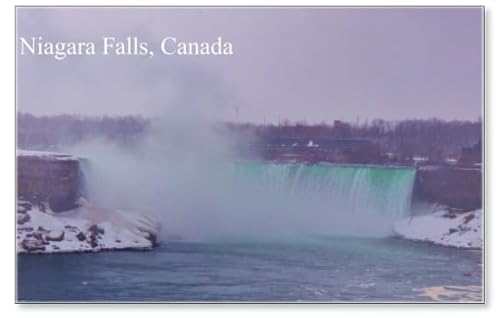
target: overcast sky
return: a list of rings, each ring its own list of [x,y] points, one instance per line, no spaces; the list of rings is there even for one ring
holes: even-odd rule
[[[239,108],[239,121],[269,122],[287,118],[292,121],[331,122],[336,119],[352,121],[379,118],[391,120],[411,118],[476,119],[481,115],[482,91],[482,12],[480,8],[448,8],[364,9],[330,8],[326,9],[284,8],[252,9],[214,8],[192,9],[168,8],[79,8],[17,8],[17,36],[40,36],[53,41],[94,41],[100,44],[102,36],[137,36],[157,51],[162,38],[169,36],[188,41],[215,41],[219,35],[233,44],[234,56],[170,57],[157,53],[153,58],[104,56],[69,57],[61,62],[47,56],[17,55],[17,111],[48,115],[67,113],[89,115],[116,115],[139,114],[149,117],[158,116],[180,107],[202,112],[224,119],[234,119]]]

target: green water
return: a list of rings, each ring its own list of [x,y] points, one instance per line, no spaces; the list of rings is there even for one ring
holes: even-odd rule
[[[249,301],[285,302],[292,301],[375,302],[482,301],[482,252],[439,247],[390,238],[393,221],[409,214],[416,169],[344,165],[318,165],[251,163],[219,164],[199,171],[175,169],[168,170],[158,187],[146,183],[150,200],[159,199],[165,232],[182,236],[184,241],[168,242],[149,252],[121,252],[57,255],[22,255],[18,257],[18,301]],[[438,298],[427,292],[443,288],[448,292]],[[135,192],[128,192],[132,200]]]
[[[416,170],[412,168],[401,168],[366,166],[322,164],[315,165],[293,164],[287,164],[237,163],[232,166],[232,173],[236,184],[242,183],[253,184],[269,192],[292,197],[300,196],[304,199],[308,198],[325,200],[335,206],[343,203],[343,210],[347,213],[366,213],[368,209],[373,213],[393,218],[406,217],[410,207]]]
[[[219,236],[259,238],[263,236],[298,236],[306,234],[335,235],[348,235],[360,237],[383,237],[391,234],[393,221],[409,214],[416,169],[391,167],[321,164],[312,165],[298,164],[275,164],[267,162],[217,162],[204,165],[174,165],[166,163],[160,167],[145,166],[141,173],[134,174],[133,182],[117,184],[115,180],[128,171],[110,173],[108,169],[95,169],[87,174],[91,193],[90,200],[98,206],[113,208],[126,208],[158,214],[167,234],[175,234],[187,239],[202,240]]]

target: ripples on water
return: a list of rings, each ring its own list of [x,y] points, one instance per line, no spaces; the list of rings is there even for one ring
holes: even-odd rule
[[[310,239],[282,242],[177,242],[166,244],[150,252],[110,252],[91,254],[27,255],[18,256],[18,300],[23,301],[213,301],[267,301],[271,302],[306,301],[360,302],[481,301],[482,269],[482,256],[480,251],[470,251],[432,246],[393,239],[356,239],[315,237]]]

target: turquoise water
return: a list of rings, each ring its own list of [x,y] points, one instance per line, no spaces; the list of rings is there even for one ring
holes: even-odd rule
[[[286,301],[383,302],[402,301],[406,302],[433,301],[418,289],[436,286],[462,286],[475,290],[473,299],[479,299],[481,292],[481,252],[439,247],[393,239],[365,239],[316,237],[293,241],[193,242],[178,242],[167,244],[148,252],[110,252],[91,254],[27,255],[18,257],[18,300],[23,301],[225,301],[279,302]],[[443,298],[447,301],[471,300],[466,295]]]
[[[172,242],[148,252],[109,252],[92,254],[22,255],[18,257],[18,300],[23,301],[270,301],[392,302],[481,300],[481,252],[431,246],[389,238],[393,222],[409,214],[415,174],[415,169],[360,166],[238,163],[194,171],[168,170],[159,183],[157,175],[153,183],[138,180],[133,191],[126,191],[127,196],[121,196],[119,202],[129,199],[142,207],[154,201],[166,233],[180,235],[186,241]],[[435,296],[444,286],[452,286],[447,295]],[[140,188],[149,189],[142,198],[134,197]]]
[[[239,163],[230,165],[221,165],[203,173],[203,180],[196,179],[196,185],[187,184],[183,190],[178,186],[157,196],[168,199],[161,201],[165,211],[164,223],[170,226],[170,230],[188,239],[203,240],[217,236],[233,237],[238,236],[259,238],[271,236],[278,237],[293,237],[307,235],[344,235],[362,237],[383,237],[391,234],[393,221],[409,215],[415,175],[415,169],[358,166],[285,164],[253,163]]]
[[[246,163],[244,164],[233,164],[231,174],[234,179],[234,184],[253,185],[258,185],[267,192],[278,196],[282,194],[286,197],[298,197],[302,199],[321,199],[327,203],[331,204],[332,208],[341,206],[346,213],[365,213],[369,211],[383,216],[398,218],[407,215],[410,206],[416,170],[412,168],[404,168],[373,166],[318,164],[314,165],[292,164]]]
[[[190,163],[173,165],[145,166],[133,171],[133,176],[129,176],[130,169],[125,169],[120,165],[91,167],[85,172],[90,201],[97,206],[106,208],[135,210],[157,215],[168,232],[190,240],[204,240],[216,237],[231,237],[238,236],[259,238],[263,236],[332,235],[348,235],[362,237],[383,237],[389,235],[394,221],[409,214],[416,169],[407,168],[322,164],[309,165],[301,164],[278,164],[259,162],[211,162],[207,165]],[[132,182],[120,182],[125,176]]]

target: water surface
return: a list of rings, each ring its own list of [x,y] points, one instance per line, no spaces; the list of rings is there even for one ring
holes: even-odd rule
[[[18,301],[247,301],[258,302],[321,301],[350,302],[433,301],[433,294],[443,286],[450,286],[466,292],[453,293],[438,299],[448,301],[481,300],[482,252],[440,247],[394,239],[364,239],[320,237],[289,241],[193,242],[176,242],[163,245],[149,252],[135,252],[131,251],[78,254],[38,255],[19,255],[18,260]]]

